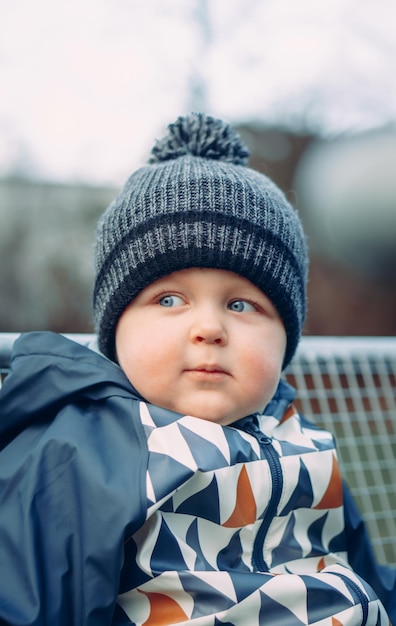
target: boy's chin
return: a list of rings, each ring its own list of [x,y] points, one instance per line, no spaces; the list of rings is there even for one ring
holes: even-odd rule
[[[148,398],[149,402],[183,416],[189,416],[194,418],[224,426],[228,426],[247,416],[260,412],[263,399],[262,397],[258,398],[256,402],[236,402],[237,398],[226,397],[222,394],[214,393],[216,394],[205,394],[207,397],[202,397],[203,394],[198,394],[193,398],[188,397],[184,398],[180,397],[175,399],[173,398]]]
[[[207,409],[198,411],[194,410],[194,411],[189,410],[187,411],[178,411],[179,413],[205,421],[218,424],[222,426],[228,426],[233,424],[233,423],[246,416],[245,413],[238,412],[234,412],[230,413],[222,411],[218,411],[208,408]]]

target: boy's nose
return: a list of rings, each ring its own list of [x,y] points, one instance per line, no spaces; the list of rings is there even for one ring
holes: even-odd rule
[[[191,340],[195,343],[212,343],[222,345],[227,344],[227,332],[220,320],[215,316],[203,316],[194,322],[191,327],[190,334]]]

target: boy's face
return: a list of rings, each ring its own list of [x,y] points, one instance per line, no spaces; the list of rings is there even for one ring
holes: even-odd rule
[[[227,425],[245,416],[263,409],[272,397],[279,381],[286,344],[286,333],[280,317],[269,299],[247,279],[226,270],[193,268],[175,272],[150,284],[134,299],[120,317],[116,331],[116,348],[119,364],[133,385],[147,401],[176,412]]]

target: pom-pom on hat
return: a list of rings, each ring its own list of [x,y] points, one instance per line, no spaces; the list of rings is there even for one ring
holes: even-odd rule
[[[136,295],[149,284],[172,272],[192,267],[214,268],[232,271],[247,278],[264,292],[276,307],[286,329],[287,343],[284,366],[288,364],[296,349],[304,321],[306,308],[307,254],[305,238],[298,216],[283,194],[268,177],[247,167],[249,152],[235,131],[226,123],[203,114],[191,114],[168,126],[168,135],[154,145],[148,165],[133,173],[115,200],[108,208],[98,223],[95,251],[96,275],[94,290],[94,316],[99,348],[110,359],[115,360],[115,329],[120,316]]]

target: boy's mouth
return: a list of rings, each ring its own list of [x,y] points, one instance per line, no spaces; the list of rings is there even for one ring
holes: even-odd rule
[[[206,364],[204,365],[200,365],[192,368],[188,368],[186,371],[191,374],[198,378],[206,378],[211,379],[222,378],[226,376],[230,376],[230,373],[217,364]]]

